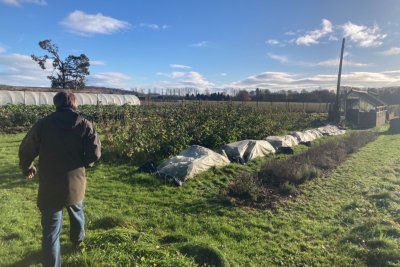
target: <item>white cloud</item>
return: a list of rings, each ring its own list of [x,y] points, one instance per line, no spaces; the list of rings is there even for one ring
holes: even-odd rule
[[[383,40],[388,35],[380,33],[380,29],[376,24],[372,27],[368,27],[363,25],[356,25],[349,21],[345,24],[341,26],[343,30],[344,37],[348,37],[349,39],[360,47],[376,47],[381,45]]]
[[[260,74],[251,76],[243,80],[236,82],[232,83],[232,86],[236,87],[247,88],[251,87],[268,88],[274,88],[283,86],[287,85],[286,86],[294,81],[294,75],[291,75],[287,73],[281,72],[265,72]]]
[[[47,5],[47,4],[46,0],[0,0],[1,3],[4,3],[10,5],[17,6],[21,6],[25,3],[30,4],[43,5],[41,6]]]
[[[170,64],[169,66],[172,68],[187,69],[191,69],[192,67],[190,66],[178,64]]]
[[[207,41],[203,41],[189,45],[192,47],[196,47],[200,48],[207,47],[209,46],[209,42]]]
[[[267,53],[270,58],[280,62],[280,63],[284,63],[292,65],[307,67],[338,67],[340,59],[338,58],[330,59],[317,62],[310,62],[294,61],[290,60],[287,56],[274,54],[272,53]],[[345,66],[358,67],[364,67],[371,66],[371,64],[356,62],[347,59],[350,55],[349,53],[345,52],[343,62],[344,67]]]
[[[338,67],[340,62],[340,58],[338,57],[339,58],[330,59],[321,61],[314,64],[310,64],[313,66],[333,67]],[[370,66],[371,64],[355,62],[348,59],[347,58],[351,55],[347,52],[345,52],[343,58],[343,66],[358,67],[363,67]]]
[[[67,30],[73,33],[80,35],[86,36],[94,34],[110,34],[123,29],[130,27],[129,23],[124,21],[118,20],[114,18],[105,16],[100,13],[94,15],[85,13],[81,11],[77,10],[68,15],[61,23]]]
[[[289,61],[287,57],[283,55],[279,55],[271,53],[268,53],[268,56],[272,59],[276,60],[282,63],[288,63]]]
[[[329,60],[324,60],[316,63],[315,65],[317,66],[326,67],[339,67],[339,59],[327,59]],[[370,64],[364,63],[355,62],[348,60],[343,60],[343,64],[344,66],[353,67],[365,67],[370,66]]]
[[[339,67],[340,59],[328,59],[330,60],[326,60],[318,62],[315,64],[316,66],[331,67]],[[343,61],[343,65],[345,66],[358,67],[363,67],[370,66],[370,64],[365,63],[361,63],[355,62],[348,60],[344,59]]]
[[[334,35],[330,35],[328,39],[330,41],[336,41],[339,39]]]
[[[278,45],[281,43],[277,40],[273,39],[270,39],[266,41],[266,44],[274,45]]]
[[[48,75],[51,75],[53,69],[50,62],[46,63],[47,70],[42,70],[37,63],[32,60],[30,56],[26,55],[18,54],[10,54],[2,53],[0,56],[0,80],[2,84],[21,86],[40,86],[42,87],[46,86],[50,86],[50,82],[47,78]]]
[[[161,76],[170,77],[172,76],[168,73],[161,72],[157,72],[156,75]]]
[[[0,53],[2,53],[6,52],[6,49],[4,47],[0,46]]]
[[[87,85],[106,87],[119,88],[124,88],[126,89],[130,87],[126,82],[131,80],[132,79],[130,76],[123,73],[117,72],[101,72],[103,73],[98,73],[91,75],[88,76],[88,80]]]
[[[391,48],[381,53],[388,56],[393,55],[400,55],[400,47],[391,47]]]
[[[325,19],[322,19],[322,25],[321,23],[322,29],[308,32],[306,35],[299,37],[295,41],[297,45],[304,45],[308,46],[312,44],[317,44],[319,43],[319,39],[328,34],[332,32],[333,32],[332,25],[332,24],[329,20]]]
[[[186,85],[188,86],[204,88],[205,87],[213,86],[214,84],[206,80],[200,73],[196,72],[189,72],[185,75],[184,79],[180,80],[181,83]]]
[[[142,27],[147,28],[154,30],[164,30],[170,27],[171,26],[165,25],[152,24],[146,23],[142,23],[138,26]]]
[[[214,84],[205,79],[200,73],[192,71],[188,72],[176,72],[168,73],[158,72],[157,75],[164,76],[170,78],[171,80],[166,81],[162,81],[155,85],[153,86],[168,88],[182,88],[187,87],[203,89],[211,87],[215,86],[214,85]]]
[[[220,73],[221,76],[227,76],[227,73]]]
[[[176,72],[167,73],[161,72],[157,72],[156,75],[163,76],[174,79],[177,78],[184,77],[186,73],[187,72],[183,72],[175,71]]]
[[[90,60],[90,65],[104,65],[107,64],[103,61],[97,60]]]
[[[270,39],[266,41],[266,44],[273,45],[278,45],[281,43],[277,40],[273,39]]]
[[[337,80],[337,74],[325,75],[305,75],[293,74],[282,72],[265,72],[260,74],[251,76],[240,81],[235,82],[226,86],[229,87],[244,88],[251,89],[258,88],[282,90],[292,90],[315,89],[321,88],[328,89],[335,89]],[[353,72],[342,75],[342,86],[367,87],[373,87],[396,86],[400,85],[400,69],[399,71],[381,72]]]
[[[176,78],[184,77],[186,73],[184,72],[172,72],[171,74],[171,78],[175,79]]]
[[[266,41],[265,40],[265,44],[272,46],[275,46],[282,47],[286,46],[286,44],[275,39],[270,39]]]
[[[284,34],[290,36],[296,35],[296,33],[291,31],[287,31],[289,32],[285,32]]]

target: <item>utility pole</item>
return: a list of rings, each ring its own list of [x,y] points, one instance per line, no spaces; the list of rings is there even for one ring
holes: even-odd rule
[[[339,101],[340,89],[341,76],[343,59],[344,49],[345,42],[345,38],[344,37],[342,41],[341,54],[339,68],[338,78],[337,85],[336,99],[335,110],[335,122],[339,123],[340,121],[340,105]]]

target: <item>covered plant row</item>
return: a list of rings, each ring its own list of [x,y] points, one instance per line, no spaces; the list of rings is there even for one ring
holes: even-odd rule
[[[173,180],[176,184],[181,185],[185,180],[194,176],[203,171],[207,170],[212,167],[222,167],[232,162],[241,163],[245,163],[253,159],[265,156],[271,153],[284,150],[293,152],[291,146],[301,143],[305,144],[325,135],[340,135],[346,132],[335,126],[326,126],[300,132],[292,132],[288,135],[267,137],[266,139],[281,140],[292,138],[293,143],[287,144],[280,142],[271,143],[265,140],[244,140],[224,145],[217,153],[204,147],[198,146],[192,146],[176,156],[165,161],[159,166],[157,171],[161,176],[168,177]],[[303,164],[304,162],[294,160],[293,164]]]

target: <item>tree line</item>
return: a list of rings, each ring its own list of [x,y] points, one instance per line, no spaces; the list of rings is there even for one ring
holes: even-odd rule
[[[252,101],[275,102],[300,102],[323,103],[331,103],[335,101],[335,94],[333,91],[325,90],[308,91],[304,90],[299,92],[291,90],[285,91],[283,90],[275,92],[265,89],[257,89],[252,91],[244,90],[240,90],[235,93],[237,94],[227,94],[223,92],[208,93],[187,93],[184,95],[165,95],[155,94],[139,95],[142,99],[159,101],[178,100],[191,100],[214,101]]]

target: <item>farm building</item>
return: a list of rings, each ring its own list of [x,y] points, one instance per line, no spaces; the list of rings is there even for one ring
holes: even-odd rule
[[[0,90],[0,105],[13,104],[40,105],[53,105],[53,98],[56,92],[26,91],[12,91]],[[74,93],[77,99],[79,105],[95,105],[99,104],[104,105],[122,105],[126,104],[133,105],[140,105],[139,99],[134,95],[110,94],[102,94],[80,93]]]
[[[387,109],[387,104],[381,100],[376,97],[365,91],[361,91],[353,89],[346,94],[345,101],[345,108],[346,120],[354,125],[359,128],[370,128],[382,126],[386,123]]]

